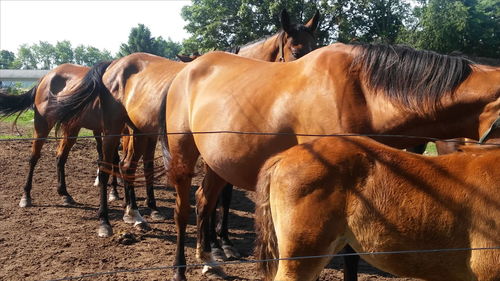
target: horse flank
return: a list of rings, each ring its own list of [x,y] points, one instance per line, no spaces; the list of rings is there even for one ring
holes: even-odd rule
[[[469,77],[472,72],[472,62],[464,58],[439,54],[431,51],[416,50],[410,47],[398,45],[394,46],[386,45],[369,44],[354,46],[361,53],[355,57],[351,66],[351,70],[358,69],[365,74],[362,78],[377,94],[384,95],[396,103],[401,109],[413,111],[421,115],[434,114],[441,106],[441,99],[447,95],[452,95],[459,85]]]
[[[271,211],[270,200],[270,183],[271,177],[277,167],[282,157],[281,154],[268,160],[261,169],[259,175],[259,180],[256,187],[256,196],[255,227],[257,235],[256,244],[254,254],[258,260],[268,260],[263,262],[258,263],[258,267],[264,276],[264,280],[272,280],[276,274],[278,266],[278,260],[269,260],[270,259],[279,259],[278,245]]]

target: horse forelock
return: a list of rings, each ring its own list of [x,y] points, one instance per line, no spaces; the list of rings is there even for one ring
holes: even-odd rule
[[[422,114],[434,114],[441,106],[441,99],[447,95],[453,95],[460,84],[468,78],[472,72],[471,61],[461,57],[444,55],[429,51],[416,50],[406,46],[396,46],[370,44],[354,46],[359,49],[359,53],[352,62],[353,69],[361,69],[362,78],[375,93],[384,95],[401,108]]]

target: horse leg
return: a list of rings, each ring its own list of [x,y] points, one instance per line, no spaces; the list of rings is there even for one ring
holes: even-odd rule
[[[28,207],[32,207],[32,202],[31,193],[33,177],[35,167],[41,155],[41,151],[44,144],[45,140],[49,133],[51,128],[44,120],[40,120],[40,115],[35,111],[35,125],[34,136],[35,140],[33,141],[29,163],[30,164],[29,171],[27,178],[26,183],[23,189],[23,194],[19,204],[20,208]]]
[[[225,278],[226,276],[220,267],[216,266],[211,254],[211,245],[209,224],[209,220],[217,202],[220,192],[227,182],[221,178],[207,166],[206,173],[201,186],[196,192],[197,212],[197,227],[198,231],[197,256],[200,262],[210,264],[204,267],[202,273],[210,276],[213,275],[220,277]]]
[[[118,184],[118,177],[120,174],[119,167],[120,159],[118,151],[118,146],[115,151],[113,163],[113,172],[112,177],[111,188],[112,188],[109,193],[109,197],[108,201],[110,202],[112,201],[116,201],[120,199],[117,188]]]
[[[117,147],[119,142],[119,138],[114,136],[106,137],[103,138],[103,160],[99,164],[99,173],[98,177],[99,179],[100,201],[100,206],[98,212],[98,216],[100,223],[98,230],[98,237],[108,237],[113,234],[111,226],[109,222],[108,209],[107,190],[107,186],[109,178],[109,174],[112,170],[112,160]],[[108,131],[105,135],[112,135],[119,134],[119,129],[118,131],[114,130],[115,131]]]
[[[259,211],[259,220],[264,220],[264,224],[260,223],[260,235],[267,233],[268,238],[274,236],[265,242],[261,240],[259,243],[268,243],[260,246],[269,249],[269,245],[274,245],[270,247],[278,250],[273,253],[278,254],[279,260],[276,274],[273,280],[296,280],[313,281],[318,280],[321,272],[331,259],[328,255],[336,253],[346,245],[342,238],[345,234],[346,228],[343,217],[343,209],[328,199],[324,200],[320,199],[318,195],[313,192],[302,195],[295,193],[285,192],[290,190],[290,185],[278,183],[270,188],[268,206],[258,208],[267,208],[266,212]],[[286,258],[320,256],[326,255],[320,258],[288,259]],[[272,180],[280,180],[284,177],[276,177]],[[265,218],[265,213],[270,214]],[[318,217],[318,213],[324,214]],[[325,229],[325,225],[330,226]],[[305,190],[310,191],[307,187]]]
[[[98,165],[103,160],[102,141],[101,136],[101,132],[97,130],[94,130],[93,133],[96,143],[96,148],[98,155],[98,159],[97,161]],[[96,178],[93,185],[96,186],[98,186],[99,182],[98,173],[99,175],[99,169],[97,169]]]
[[[134,136],[129,143],[127,154],[121,163],[120,168],[124,181],[124,186],[125,194],[128,195],[128,200],[123,218],[126,223],[134,224],[134,227],[141,229],[148,229],[148,224],[140,214],[136,201],[134,183],[137,164],[143,154],[144,146],[147,140],[144,136]]]
[[[164,156],[164,159],[169,178],[176,191],[176,204],[174,212],[174,218],[176,226],[177,235],[175,259],[173,265],[176,266],[172,280],[179,281],[186,280],[185,271],[186,273],[185,244],[185,239],[186,227],[188,222],[190,209],[190,204],[189,200],[192,175],[199,153],[194,145],[194,141],[191,136],[186,135],[182,136],[168,136],[168,141],[170,153],[165,152],[173,157]]]
[[[118,171],[116,171],[115,167],[118,166],[119,162],[119,157],[117,154],[113,162],[113,171],[112,184],[111,182],[112,189],[109,193],[109,196],[108,201],[110,202],[115,201],[120,199],[118,194],[117,187],[118,184],[116,175]],[[98,163],[102,161],[103,160],[102,139],[101,135],[101,131],[97,130],[93,130],[93,134],[96,141],[96,149],[98,153]],[[99,181],[98,177],[99,169],[97,169],[97,175],[94,184],[94,186],[98,186]],[[116,158],[118,158],[118,162],[117,160]]]
[[[222,215],[222,219],[218,227],[217,233],[220,238],[222,242],[222,247],[227,258],[233,259],[237,259],[241,258],[241,255],[233,245],[229,238],[228,225],[229,209],[232,197],[233,185],[227,183],[221,193],[220,199],[222,202],[223,211]]]
[[[360,256],[358,255],[346,255],[348,256],[344,256],[344,281],[356,281],[358,280],[357,275]],[[343,250],[343,253],[348,254],[352,254],[356,253],[352,248],[350,245],[346,245]]]
[[[64,206],[70,206],[75,204],[75,202],[71,196],[67,191],[67,188],[65,180],[65,165],[67,161],[68,156],[71,149],[76,142],[76,138],[80,130],[79,126],[74,128],[64,128],[64,138],[60,142],[58,147],[56,160],[57,166],[58,182],[58,186],[57,190],[60,197],[62,197]]]
[[[229,208],[232,196],[233,185],[229,184],[226,184],[222,191],[218,201],[217,202],[217,206],[212,213],[210,221],[210,236],[212,256],[218,261],[222,261],[228,259],[238,259],[242,257],[233,245],[229,238],[228,227]],[[219,242],[218,237],[219,237],[222,243],[222,247]],[[217,215],[219,211],[222,215]]]
[[[209,228],[210,234],[209,236],[210,240],[212,257],[217,261],[223,261],[227,260],[227,257],[224,252],[218,239],[218,235],[216,229],[217,229],[217,225],[220,220],[220,216],[218,215],[219,211],[219,207],[221,207],[221,198],[218,199],[216,204],[216,208],[212,211],[209,224]],[[221,196],[222,198],[222,193]]]
[[[146,178],[146,189],[147,193],[146,204],[151,211],[151,218],[156,221],[160,220],[164,220],[167,218],[161,214],[157,207],[155,198],[154,193],[154,154],[157,142],[157,138],[156,136],[152,138],[148,138],[148,142],[145,148],[145,152],[143,157],[145,180]]]

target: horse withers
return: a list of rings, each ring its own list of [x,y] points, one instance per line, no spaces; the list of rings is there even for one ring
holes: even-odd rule
[[[500,147],[496,146],[472,148],[464,148],[464,152],[436,157],[422,156],[391,148],[366,137],[326,137],[296,146],[269,159],[261,170],[257,186],[256,225],[258,239],[256,254],[258,259],[282,259],[263,263],[261,268],[265,274],[265,280],[317,280],[321,271],[335,253],[349,243],[358,253],[375,252],[360,257],[379,269],[396,275],[431,280],[447,280],[451,281],[470,280],[487,281],[500,280],[500,170],[496,167],[500,160]],[[375,254],[376,252],[397,252],[412,251],[411,253]],[[301,258],[299,257],[326,255],[320,258]]]

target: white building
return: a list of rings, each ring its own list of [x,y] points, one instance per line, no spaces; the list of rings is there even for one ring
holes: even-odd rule
[[[31,88],[41,78],[51,70],[29,70],[7,69],[0,69],[0,88],[9,87],[16,83],[21,83],[21,88]]]

